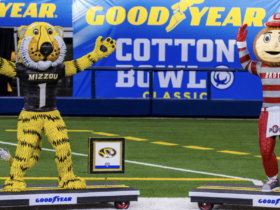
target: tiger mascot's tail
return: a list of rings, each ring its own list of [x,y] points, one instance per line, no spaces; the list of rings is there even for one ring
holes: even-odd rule
[[[27,164],[27,169],[29,169],[33,167],[36,163],[38,160],[40,156],[42,144],[41,141],[40,141],[37,146],[32,149],[34,149],[33,154],[33,155],[29,160]],[[0,148],[0,158],[4,160],[10,165],[12,165],[14,159],[6,148],[4,149]]]

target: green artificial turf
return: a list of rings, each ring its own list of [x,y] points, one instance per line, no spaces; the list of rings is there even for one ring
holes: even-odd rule
[[[260,180],[264,181],[266,177],[263,168],[261,158],[256,156],[260,155],[260,151],[258,141],[258,120],[214,120],[168,119],[96,118],[68,118],[64,118],[68,130],[90,130],[119,135],[115,137],[131,137],[147,139],[146,141],[125,140],[125,159],[129,161],[133,161],[183,169],[240,177]],[[117,182],[123,184],[139,189],[142,197],[184,197],[188,196],[188,191],[205,184],[213,182],[214,181],[176,181],[118,180]],[[140,178],[222,178],[222,177],[155,167],[142,165],[126,162],[124,174],[108,174],[108,178],[115,177],[131,178],[135,177]],[[35,166],[26,172],[25,177],[58,177],[56,165],[54,159],[56,153],[49,151],[42,151],[39,161]],[[107,137],[89,132],[68,132],[69,136],[72,152],[84,154],[88,153],[88,137]],[[17,117],[0,117],[0,131],[1,141],[5,142],[16,143],[16,132],[9,132],[5,129],[16,129],[17,125]],[[75,174],[82,177],[105,177],[105,174],[87,174],[88,158],[84,156],[72,155],[73,165]],[[0,177],[5,177],[9,176],[10,165],[0,160]],[[249,181],[215,181],[215,182],[231,184],[254,184]],[[58,183],[54,180],[26,180],[27,184],[34,183]],[[13,157],[15,152],[16,147],[11,145],[5,145],[0,142],[0,147],[7,147],[10,151]],[[194,146],[208,148],[212,148],[212,150],[202,150],[186,148],[182,146]],[[43,148],[53,149],[50,144],[44,136],[43,139]],[[244,155],[240,155],[218,152],[226,150],[250,154]],[[163,142],[177,144],[172,146],[155,144],[152,142]],[[279,144],[276,144],[275,153],[280,156],[279,149]],[[5,180],[0,180],[2,186]]]

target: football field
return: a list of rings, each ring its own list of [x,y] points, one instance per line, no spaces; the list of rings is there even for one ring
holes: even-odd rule
[[[87,182],[104,182],[105,174],[88,174],[88,137],[125,137],[125,174],[108,174],[108,182],[112,181],[127,185],[140,190],[140,197],[187,197],[190,190],[207,183],[248,184],[260,183],[266,179],[261,160],[258,139],[258,120],[223,120],[181,119],[151,119],[119,118],[93,118],[63,117],[67,127],[71,146],[73,165],[75,174],[85,178]],[[24,177],[27,184],[36,183],[57,183],[58,173],[54,159],[55,153],[51,145],[43,135],[43,148],[39,160],[35,166],[26,172]],[[8,148],[13,158],[15,153],[17,137],[16,131],[17,127],[17,117],[0,117],[0,148]],[[10,166],[2,160],[0,164],[0,183],[2,186],[5,180],[9,175]],[[275,152],[280,158],[279,144],[276,144]]]

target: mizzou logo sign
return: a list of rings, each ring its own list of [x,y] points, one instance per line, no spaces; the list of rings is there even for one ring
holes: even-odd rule
[[[115,149],[107,147],[105,148],[100,149],[98,153],[99,155],[100,156],[104,158],[110,158],[114,157],[117,153]]]

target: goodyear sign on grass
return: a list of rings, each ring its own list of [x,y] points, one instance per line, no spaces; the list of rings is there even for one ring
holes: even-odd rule
[[[10,26],[15,27],[13,26],[29,25],[34,22],[40,21],[41,22],[48,22],[54,25],[58,25],[64,27],[72,27],[72,2],[68,0],[37,0],[39,1],[31,0],[0,0],[0,26]]]
[[[95,63],[94,66],[131,67],[182,67],[201,68],[205,67],[230,68],[241,68],[236,43],[236,36],[238,28],[247,22],[249,32],[247,38],[249,50],[253,59],[257,59],[253,54],[253,41],[255,36],[264,26],[269,17],[279,10],[280,1],[274,0],[268,1],[258,0],[252,1],[237,0],[233,1],[219,0],[143,0],[139,1],[115,0],[108,1],[102,0],[98,1],[92,0],[73,0],[74,56],[78,58],[93,50],[95,40],[100,34],[104,37],[110,36],[117,41],[117,49],[112,55]],[[207,73],[194,71],[186,72],[180,71],[172,72],[154,72],[154,98],[163,98],[207,99]],[[126,71],[112,72],[98,71],[96,81],[96,96],[101,98],[120,97],[126,97],[147,98],[149,78],[147,72],[135,71]],[[255,99],[262,99],[260,82],[258,78],[247,73],[235,73],[220,72],[211,74],[212,98]],[[74,79],[74,97],[90,97],[90,71],[77,74]]]

